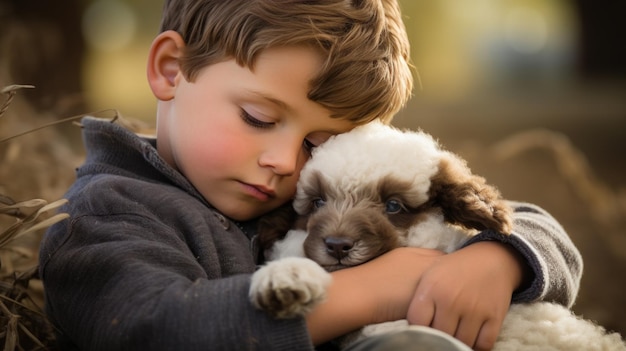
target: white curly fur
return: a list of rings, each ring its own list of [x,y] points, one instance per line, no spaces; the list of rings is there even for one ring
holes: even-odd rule
[[[360,188],[365,181],[370,180],[381,179],[393,169],[394,176],[411,182],[417,201],[423,202],[427,200],[427,192],[430,186],[430,179],[438,170],[441,153],[435,140],[429,135],[425,133],[405,133],[398,131],[390,136],[388,129],[379,123],[371,123],[352,130],[348,138],[341,136],[334,137],[319,147],[313,150],[312,158],[307,163],[301,174],[307,174],[314,170],[322,170],[326,179],[332,180],[331,185],[347,193],[352,192]],[[294,207],[299,213],[303,213],[309,199],[302,193],[312,178],[301,176]],[[322,153],[324,157],[316,157],[316,153]],[[367,162],[368,159],[378,160],[374,162]],[[354,144],[355,139],[360,141]]]
[[[312,158],[302,171],[294,206],[299,215],[308,216],[316,210],[312,208],[312,195],[321,183],[315,172],[323,174],[325,190],[342,198],[324,207],[323,222],[341,221],[346,217],[354,217],[356,212],[366,211],[376,202],[365,198],[363,188],[390,175],[396,180],[410,184],[410,194],[403,194],[402,200],[414,207],[420,206],[428,200],[431,180],[440,171],[441,159],[451,155],[440,149],[436,141],[426,133],[403,131],[374,122],[333,138],[315,150]],[[287,318],[305,314],[325,297],[325,289],[330,280],[330,274],[323,270],[313,268],[308,257],[313,256],[318,263],[323,264],[319,250],[303,249],[314,234],[303,230],[291,230],[284,239],[277,241],[267,252],[269,260],[274,260],[254,273],[250,296],[255,305],[279,317]],[[555,351],[586,350],[609,351],[626,350],[626,345],[619,334],[606,332],[601,326],[577,316],[561,305],[545,302],[511,305],[494,350]],[[394,245],[434,248],[449,252],[458,248],[475,230],[447,223],[442,212],[430,210],[423,214],[408,228],[393,230],[387,240],[402,238]],[[407,327],[406,320],[364,327],[360,337]],[[479,203],[475,207],[486,207],[490,215],[496,213],[492,206],[495,202],[483,201],[481,194],[470,195],[467,200]],[[465,167],[463,160],[453,157],[454,167]],[[366,201],[366,207],[351,212],[352,207],[359,206]],[[363,244],[353,246],[355,251],[362,249]],[[338,223],[332,230],[337,231],[342,226]],[[342,259],[349,262],[350,255]],[[290,288],[294,292],[285,294]]]

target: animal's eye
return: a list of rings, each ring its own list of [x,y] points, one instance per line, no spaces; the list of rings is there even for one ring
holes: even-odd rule
[[[325,200],[321,198],[317,198],[312,201],[313,207],[317,209],[323,207],[325,204]]]
[[[400,212],[403,210],[403,206],[401,202],[397,200],[391,199],[392,200],[388,200],[385,204],[385,211],[389,214],[395,214]]]

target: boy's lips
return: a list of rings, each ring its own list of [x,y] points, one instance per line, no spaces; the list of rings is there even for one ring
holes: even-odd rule
[[[276,192],[272,189],[262,185],[258,185],[241,182],[244,188],[244,191],[249,195],[257,199],[262,201],[266,201],[276,196]]]

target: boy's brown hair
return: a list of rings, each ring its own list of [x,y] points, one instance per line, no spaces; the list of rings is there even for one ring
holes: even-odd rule
[[[298,45],[312,46],[321,52],[326,59],[321,71],[312,82],[308,97],[331,111],[333,117],[344,118],[360,124],[379,118],[387,123],[406,102],[411,95],[413,80],[409,62],[409,44],[397,0],[165,0],[161,31],[174,30],[182,36],[186,44],[185,54],[180,63],[187,79],[193,81],[200,70],[208,65],[232,58],[245,67],[253,68],[256,56],[263,50],[270,47]]]

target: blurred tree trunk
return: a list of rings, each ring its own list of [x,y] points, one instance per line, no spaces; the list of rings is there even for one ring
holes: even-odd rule
[[[35,109],[53,112],[61,117],[73,114],[84,112],[84,103],[81,78],[83,57],[85,52],[85,43],[83,39],[81,27],[81,17],[87,1],[77,0],[64,0],[60,2],[48,0],[0,0],[0,66],[0,84],[4,86],[11,84],[31,84],[37,87],[24,95]]]
[[[626,12],[626,2],[621,0],[575,0],[581,24],[581,47],[580,70],[585,78],[600,79],[609,78],[613,80],[626,78],[626,47],[624,43],[624,33],[626,33],[626,22],[623,17]]]

